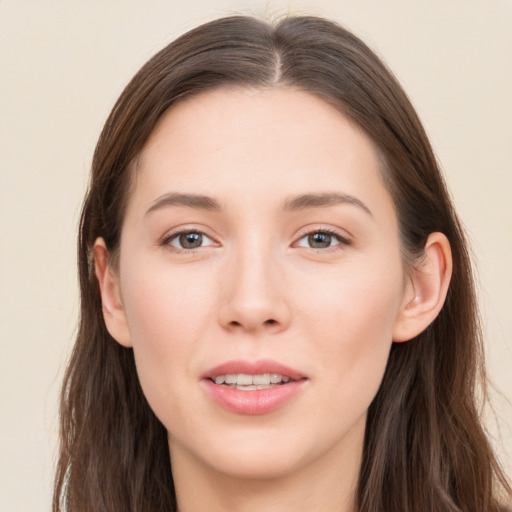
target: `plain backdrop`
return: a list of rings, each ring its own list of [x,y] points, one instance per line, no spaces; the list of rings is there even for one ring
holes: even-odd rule
[[[512,371],[512,0],[359,1],[355,0],[284,1],[174,0],[85,0],[0,0],[0,385],[0,511],[49,511],[58,433],[57,394],[75,333],[78,301],[75,249],[77,223],[94,146],[105,118],[127,81],[150,56],[178,35],[203,22],[229,14],[244,13],[272,19],[284,14],[311,13],[334,18],[358,34],[383,57],[405,87],[425,124],[473,246],[480,282],[480,291],[490,375],[500,393],[493,393],[498,423],[488,414],[489,428],[496,439],[501,424],[501,440],[495,442],[510,473],[512,443]]]

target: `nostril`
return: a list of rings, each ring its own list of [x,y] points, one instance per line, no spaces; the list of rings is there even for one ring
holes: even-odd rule
[[[229,326],[233,328],[238,328],[243,327],[251,330],[258,327],[278,325],[280,323],[274,319],[268,319],[261,323],[256,322],[254,325],[250,322],[246,323],[242,321],[242,322],[235,320],[233,320],[229,322]]]

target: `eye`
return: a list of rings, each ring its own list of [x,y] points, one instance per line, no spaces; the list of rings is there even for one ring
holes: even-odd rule
[[[167,245],[176,250],[191,250],[215,244],[205,233],[195,230],[190,230],[188,231],[182,231],[174,234],[166,238],[163,242]]]
[[[297,245],[300,247],[305,247],[313,249],[328,249],[328,248],[340,245],[349,245],[350,241],[331,230],[317,230],[307,234],[298,240]]]

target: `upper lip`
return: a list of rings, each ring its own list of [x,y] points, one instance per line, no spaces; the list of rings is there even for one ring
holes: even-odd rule
[[[210,379],[214,380],[218,375],[237,374],[241,374],[256,375],[273,373],[289,377],[293,380],[299,380],[306,377],[302,373],[281,363],[267,359],[261,359],[252,361],[239,359],[227,361],[208,370],[201,375],[201,379]]]

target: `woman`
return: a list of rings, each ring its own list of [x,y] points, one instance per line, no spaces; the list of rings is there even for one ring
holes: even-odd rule
[[[79,258],[82,308],[78,338],[66,376],[62,399],[62,439],[53,510],[208,510],[437,511],[500,511],[510,491],[480,424],[475,397],[477,385],[484,386],[479,327],[471,269],[464,237],[422,126],[402,89],[384,65],[359,39],[332,22],[312,17],[288,18],[274,26],[248,17],[232,17],[211,22],[187,33],[152,58],[131,81],[116,104],[98,142],[80,227]]]

